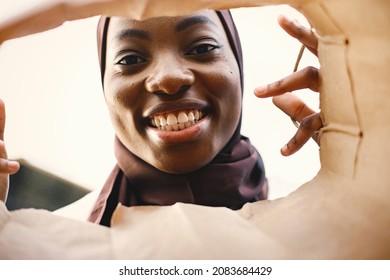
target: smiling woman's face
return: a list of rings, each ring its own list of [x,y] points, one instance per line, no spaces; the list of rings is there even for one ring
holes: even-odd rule
[[[138,21],[121,18],[111,18],[107,36],[107,46],[106,65],[104,81],[105,97],[114,128],[119,139],[132,153],[162,171],[172,173],[187,173],[200,168],[210,162],[230,140],[238,124],[241,110],[241,92],[239,68],[218,15],[212,11],[201,11],[188,16],[171,18],[165,17]]]

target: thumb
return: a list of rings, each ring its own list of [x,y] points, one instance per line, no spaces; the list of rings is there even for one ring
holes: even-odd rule
[[[9,160],[8,158],[7,151],[5,147],[4,138],[5,125],[6,119],[5,106],[4,102],[0,98],[0,169],[5,172],[9,174],[13,174],[17,172],[18,171],[20,166],[18,162],[17,161]]]
[[[5,107],[4,101],[1,98],[0,101],[0,140],[4,141],[4,137],[5,123],[6,120]]]

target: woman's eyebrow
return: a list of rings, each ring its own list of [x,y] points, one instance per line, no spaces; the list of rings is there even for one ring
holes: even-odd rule
[[[149,40],[151,39],[150,34],[145,31],[138,29],[124,29],[119,32],[118,33],[115,37],[116,40],[120,41],[127,38],[131,37],[140,39],[145,40]]]
[[[211,24],[216,26],[216,23],[207,17],[205,16],[200,15],[198,16],[194,16],[186,18],[180,22],[175,26],[175,31],[178,32],[197,24]]]

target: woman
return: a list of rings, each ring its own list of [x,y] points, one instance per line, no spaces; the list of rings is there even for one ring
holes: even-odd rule
[[[266,199],[268,190],[262,159],[248,139],[240,134],[243,81],[242,53],[238,34],[229,11],[202,10],[188,16],[174,17],[160,17],[139,21],[122,18],[102,18],[99,24],[98,40],[102,78],[106,102],[116,134],[115,151],[118,163],[104,186],[89,220],[109,226],[112,214],[119,202],[127,206],[144,205],[169,205],[180,202],[212,206],[222,206],[239,210],[245,203]]]
[[[259,155],[247,139],[240,135],[242,83],[242,61],[240,45],[230,13],[209,11],[195,12],[189,16],[171,18],[165,17],[148,19],[142,22],[123,18],[102,19],[99,31],[103,86],[107,105],[116,134],[115,151],[118,163],[105,186],[90,219],[107,225],[118,202],[128,206],[139,205],[169,205],[180,202],[214,206],[225,206],[236,210],[248,202],[267,198],[267,188],[263,163]]]

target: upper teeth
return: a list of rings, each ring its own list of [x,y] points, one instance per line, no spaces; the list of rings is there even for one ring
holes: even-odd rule
[[[170,131],[175,130],[175,131],[190,127],[202,118],[202,112],[198,110],[189,110],[187,111],[183,111],[173,112],[166,114],[156,115],[152,117],[152,125],[160,129]]]

